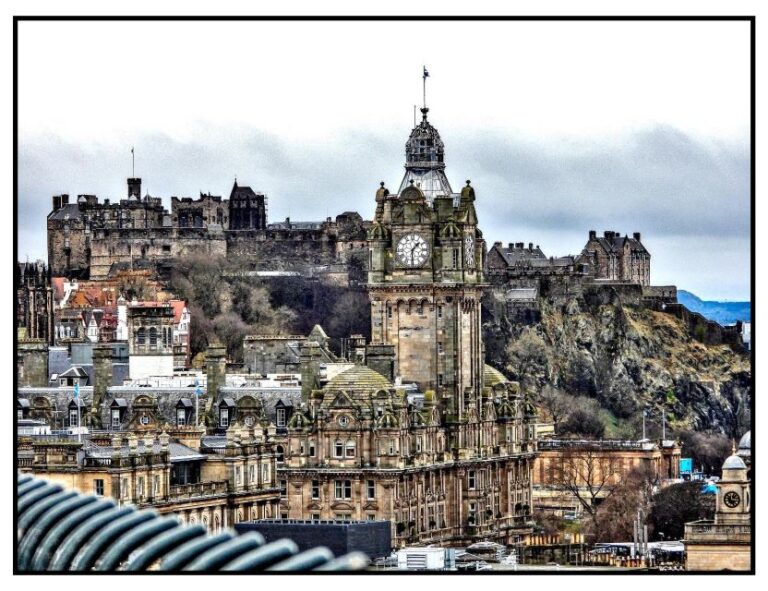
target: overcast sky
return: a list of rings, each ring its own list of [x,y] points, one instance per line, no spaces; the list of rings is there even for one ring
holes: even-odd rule
[[[427,98],[431,119],[446,145],[447,175],[456,191],[470,178],[476,191],[480,225],[488,242],[534,242],[548,255],[577,254],[591,230],[640,231],[652,257],[652,283],[677,285],[707,299],[749,300],[750,274],[749,24],[745,22],[573,22],[133,23],[22,22],[19,26],[19,257],[46,258],[45,221],[54,193],[91,194],[114,199],[126,195],[125,180],[131,173],[131,146],[135,146],[137,175],[152,196],[196,196],[202,191],[228,196],[234,178],[269,196],[269,220],[312,220],[354,209],[370,220],[379,181],[396,191],[403,173],[404,145],[413,124],[413,106],[422,102],[421,65],[428,67]]]

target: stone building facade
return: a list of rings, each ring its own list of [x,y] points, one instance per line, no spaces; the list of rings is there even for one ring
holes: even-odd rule
[[[192,427],[170,427],[168,431],[151,429],[89,433],[82,442],[73,437],[53,439],[49,438],[21,437],[17,454],[17,468],[22,472],[29,472],[85,493],[112,498],[120,505],[135,505],[141,508],[152,508],[161,514],[173,514],[185,523],[200,523],[214,533],[239,522],[276,516],[279,500],[275,477],[275,454],[253,431],[237,434],[233,431],[225,441],[209,441],[202,436],[203,430]]]
[[[580,489],[581,499],[589,499],[594,491],[596,499],[602,499],[617,485],[624,481],[633,470],[642,470],[660,482],[679,478],[680,445],[675,440],[664,440],[660,442],[611,440],[565,440],[547,439],[538,441],[538,452],[533,472],[533,504],[536,509],[560,515],[567,514],[576,515],[584,510],[573,488]]]
[[[52,276],[59,277],[107,280],[126,270],[148,268],[161,274],[168,273],[174,261],[187,256],[221,257],[234,256],[258,270],[288,270],[309,271],[320,268],[327,273],[330,265],[338,265],[337,273],[347,274],[347,267],[353,258],[364,259],[365,224],[358,213],[348,212],[324,221],[298,222],[290,220],[269,224],[267,217],[267,197],[235,182],[228,199],[202,193],[198,199],[171,197],[171,212],[164,208],[160,197],[139,197],[142,179],[128,179],[128,197],[112,204],[108,198],[102,202],[94,195],[79,195],[72,204],[68,195],[53,196],[53,210],[47,217],[48,258]]]
[[[20,263],[15,267],[16,303],[16,327],[19,337],[25,339],[41,339],[53,345],[54,334],[53,321],[53,291],[51,285],[51,279],[46,265],[40,261],[33,263]]]
[[[650,285],[650,254],[642,244],[640,232],[635,232],[631,238],[626,235],[622,237],[617,231],[605,231],[603,237],[598,237],[596,231],[590,231],[588,240],[582,252],[582,257],[588,260],[593,267],[596,279],[620,280],[638,283],[645,286]]]
[[[154,376],[172,376],[174,369],[174,308],[169,304],[146,302],[128,306],[127,313],[129,356],[129,374],[131,379],[139,379]]]
[[[513,544],[526,532],[531,504],[531,474],[536,447],[532,405],[521,396],[518,386],[485,364],[480,325],[484,246],[474,207],[475,193],[469,182],[459,195],[452,192],[444,173],[443,144],[436,129],[429,123],[425,107],[422,121],[412,132],[406,147],[406,174],[399,195],[390,194],[383,184],[376,194],[376,215],[368,233],[368,293],[371,301],[372,339],[364,354],[366,365],[356,364],[325,380],[316,342],[302,343],[302,399],[286,423],[279,475],[282,490],[281,513],[288,518],[388,519],[393,523],[393,538],[398,546],[413,541],[432,541],[450,544],[489,538]],[[409,396],[399,382],[413,384],[420,396]]]
[[[722,478],[717,483],[716,510],[714,520],[704,520],[685,524],[685,537],[686,571],[750,571],[754,569],[752,561],[752,489],[748,467],[734,448],[733,454],[725,460],[722,469]]]

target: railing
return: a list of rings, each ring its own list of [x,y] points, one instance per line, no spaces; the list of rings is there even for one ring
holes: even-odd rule
[[[14,572],[69,571],[140,571],[155,570],[177,572],[182,570],[202,572],[221,571],[344,571],[364,569],[370,561],[363,553],[355,552],[336,558],[326,547],[316,547],[300,553],[295,542],[287,539],[278,540],[266,545],[263,535],[253,532],[240,535],[234,530],[227,530],[210,537],[201,525],[185,525],[172,518],[126,506],[117,506],[113,500],[77,494],[56,484],[18,474],[16,501],[18,524],[16,531],[18,552]]]
[[[623,440],[565,440],[543,439],[537,441],[539,450],[558,449],[596,449],[600,450],[607,449],[644,450],[648,449],[654,445],[653,443],[641,441]]]
[[[210,481],[198,483],[170,486],[168,500],[176,500],[224,494],[228,493],[229,487],[227,481]]]
[[[685,539],[692,542],[699,541],[732,541],[749,542],[751,538],[752,525],[721,524],[717,524],[712,521],[702,521],[685,524]]]

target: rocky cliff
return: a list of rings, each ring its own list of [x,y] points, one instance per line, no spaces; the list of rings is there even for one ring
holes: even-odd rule
[[[619,295],[608,287],[597,292],[570,298],[563,306],[540,300],[523,314],[517,309],[510,309],[499,292],[491,292],[486,296],[484,326],[487,360],[492,365],[506,369],[510,376],[539,391],[548,384],[569,395],[595,398],[609,414],[609,421],[625,429],[616,435],[626,435],[641,422],[643,409],[648,409],[649,424],[660,425],[662,412],[666,414],[668,428],[706,430],[737,437],[750,428],[751,365],[749,357],[735,352],[725,345],[707,346],[695,340],[680,320],[666,313],[623,304]]]

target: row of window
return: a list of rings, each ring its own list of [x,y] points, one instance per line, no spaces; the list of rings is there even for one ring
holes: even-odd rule
[[[136,332],[136,345],[145,345],[148,341],[150,346],[157,346],[158,342],[158,330],[155,326],[148,329],[141,327]],[[167,346],[172,344],[173,340],[173,332],[171,327],[161,327],[162,334],[160,338],[162,339],[162,344]]]
[[[337,500],[352,500],[352,480],[334,480],[334,498]],[[366,480],[366,500],[374,500],[376,497],[376,486],[374,480]],[[313,480],[311,486],[311,500],[319,500],[321,497],[321,483],[317,480]],[[287,497],[287,480],[281,480],[279,485],[280,491],[280,495],[283,499]]]

